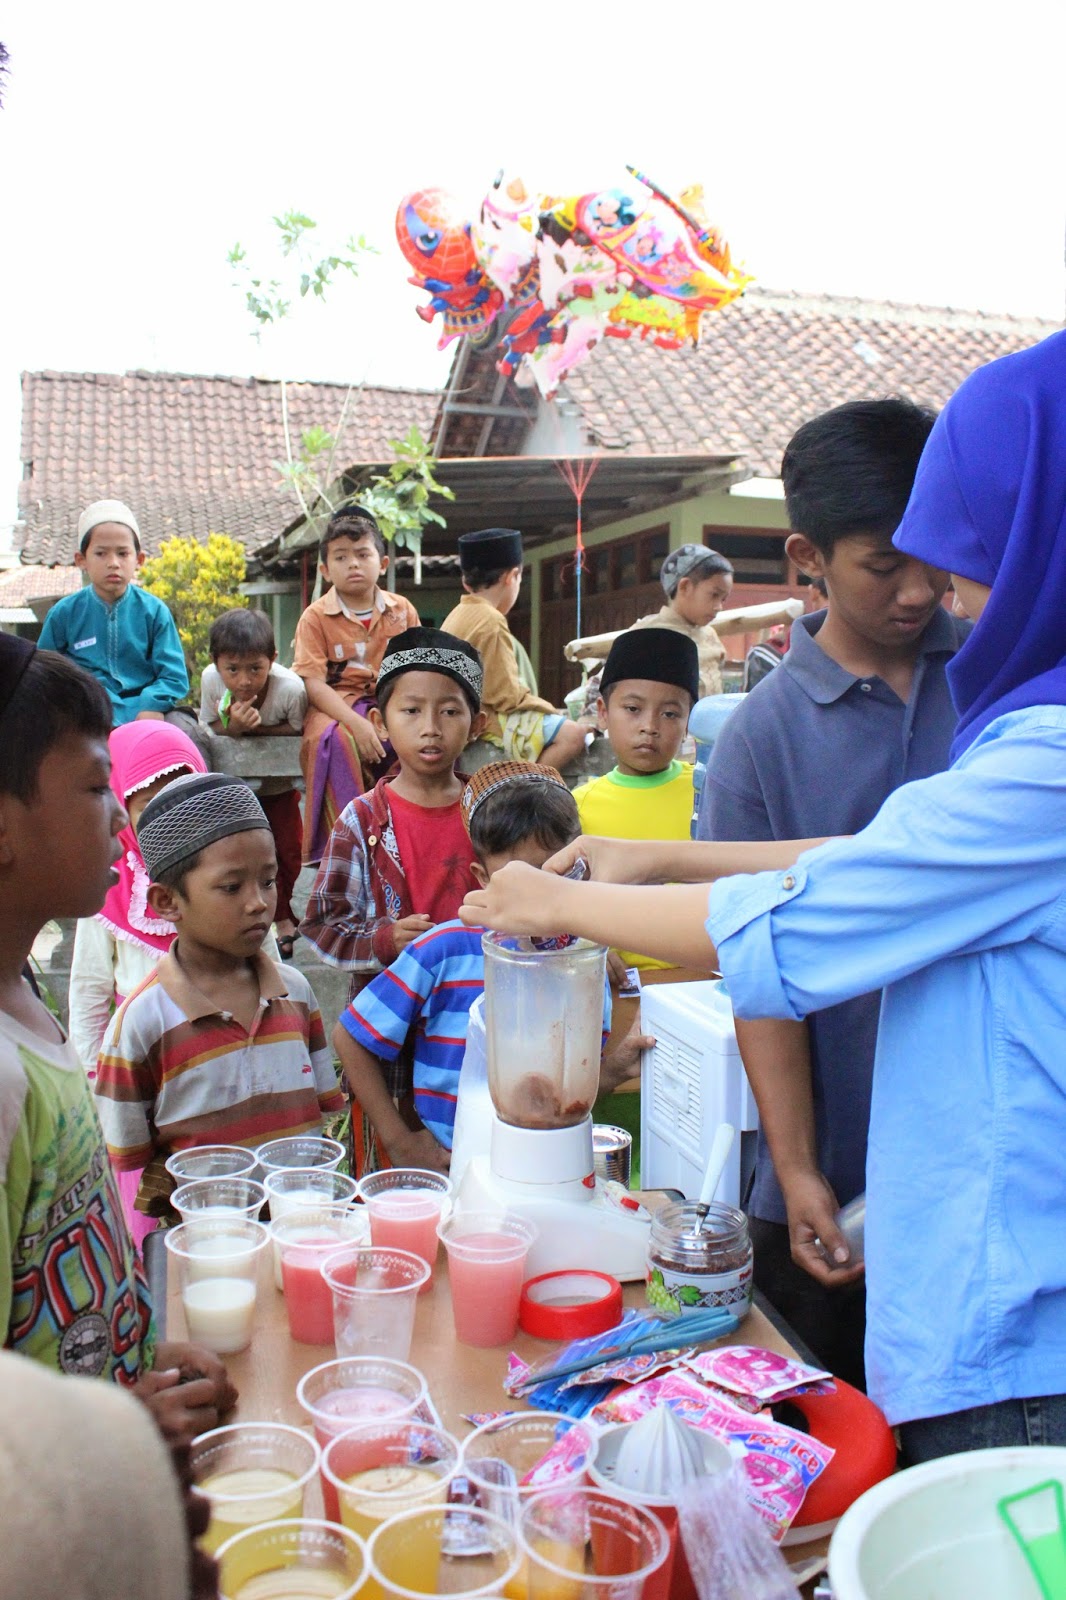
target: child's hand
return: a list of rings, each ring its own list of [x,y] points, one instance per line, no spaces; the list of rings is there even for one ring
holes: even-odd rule
[[[644,1050],[654,1048],[656,1041],[654,1036],[641,1033],[639,1010],[627,1034],[602,1058],[598,1092],[600,1096],[612,1093],[622,1084],[633,1078],[639,1077],[641,1072],[641,1054]]]
[[[237,1403],[238,1392],[231,1380],[224,1364],[216,1354],[195,1343],[162,1340],[156,1347],[155,1364],[158,1369],[177,1368],[184,1380],[207,1378],[215,1385],[215,1405],[221,1415],[228,1411]]]
[[[392,933],[394,947],[398,955],[411,942],[422,934],[429,931],[434,925],[432,919],[424,914],[413,914],[407,917],[399,919],[394,923]]]
[[[388,1154],[395,1167],[414,1167],[419,1169],[437,1171],[447,1175],[450,1165],[450,1152],[442,1146],[428,1130],[423,1128],[417,1131],[407,1130],[403,1136],[394,1140],[388,1147]]]
[[[559,909],[567,890],[574,887],[562,879],[524,863],[512,861],[493,873],[487,887],[468,893],[459,909],[459,918],[468,926],[484,926],[509,933],[548,937],[569,931],[565,926],[565,913]]]
[[[142,1375],[130,1391],[147,1406],[167,1443],[172,1447],[189,1444],[201,1433],[216,1428],[219,1423],[219,1412],[215,1402],[215,1385],[210,1378],[197,1378],[185,1381],[177,1367],[161,1370],[154,1369]]]
[[[345,724],[351,733],[362,761],[371,765],[385,758],[385,749],[369,720],[353,711]]]
[[[242,701],[232,700],[229,709],[229,733],[238,735],[252,732],[261,725],[262,717],[252,701]]]
[[[618,990],[624,988],[627,983],[627,967],[616,950],[608,950],[606,963],[607,969],[607,975],[612,989]]]

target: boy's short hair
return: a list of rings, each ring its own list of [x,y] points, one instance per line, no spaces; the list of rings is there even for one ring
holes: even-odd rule
[[[479,858],[508,853],[530,839],[545,849],[560,850],[580,834],[581,828],[574,796],[555,769],[529,763],[496,762],[479,770],[468,783],[461,799],[461,807],[473,847]]]
[[[225,612],[213,622],[209,637],[209,650],[213,662],[217,663],[219,656],[224,653],[243,655],[266,655],[272,662],[276,654],[276,645],[272,624],[266,612],[245,607],[238,607]]]
[[[0,701],[0,793],[10,794],[27,806],[37,798],[40,768],[49,752],[68,734],[106,740],[112,729],[112,707],[107,693],[95,677],[60,654],[30,645],[28,660],[25,647],[29,642],[0,635],[4,642],[0,657],[5,682]]]
[[[80,553],[84,556],[88,549],[94,528],[106,523],[113,523],[126,527],[132,535],[135,551],[139,554],[141,550],[138,521],[125,502],[110,499],[94,502],[83,511],[79,519],[77,532]]]
[[[495,567],[483,569],[468,568],[462,572],[462,582],[470,592],[477,592],[493,587],[502,580],[506,573],[512,571],[513,567],[500,568]]]
[[[260,829],[269,830],[269,822],[253,790],[243,781],[216,773],[191,773],[177,777],[150,800],[141,815],[137,832],[138,845],[151,881],[184,895],[186,877],[198,865],[203,850],[213,843],[238,833]]]
[[[330,517],[319,545],[319,562],[325,564],[330,544],[342,538],[348,538],[354,541],[366,537],[371,538],[380,557],[384,557],[386,553],[385,542],[377,520],[369,510],[357,504],[339,507]]]
[[[805,536],[824,555],[830,557],[837,540],[862,534],[890,536],[898,526],[911,493],[919,459],[935,420],[935,412],[900,397],[877,400],[850,402],[827,411],[800,427],[785,449],[781,472],[790,527]]]

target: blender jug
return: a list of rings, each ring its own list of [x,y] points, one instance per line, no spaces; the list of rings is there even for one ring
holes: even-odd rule
[[[527,938],[487,932],[481,940],[485,959],[485,1015],[489,1093],[500,1121],[527,1129],[558,1129],[579,1125],[589,1114],[598,1092],[605,979],[606,949],[585,940],[576,940],[560,949],[539,949]]]

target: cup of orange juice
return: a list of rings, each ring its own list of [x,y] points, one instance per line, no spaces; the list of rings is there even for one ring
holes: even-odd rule
[[[331,1440],[323,1453],[322,1473],[337,1495],[341,1522],[368,1540],[379,1524],[397,1513],[429,1504],[443,1504],[462,1455],[457,1439],[440,1428],[413,1419],[382,1419],[357,1426]]]
[[[500,1518],[474,1507],[445,1505],[402,1512],[380,1524],[367,1544],[369,1571],[364,1595],[376,1600],[383,1596],[404,1600],[418,1600],[422,1596],[476,1597],[502,1594],[518,1567],[520,1559],[515,1529]]]
[[[566,1486],[541,1492],[524,1502],[517,1532],[526,1561],[528,1600],[618,1600],[645,1600],[669,1555],[670,1543],[665,1529],[653,1512],[597,1488]]]
[[[248,1423],[225,1426],[201,1435],[192,1444],[190,1463],[194,1486],[211,1502],[211,1522],[200,1543],[211,1553],[236,1534],[259,1524],[302,1515],[305,1491],[319,1468],[320,1452],[314,1440],[299,1429],[284,1424]]]
[[[254,1527],[227,1540],[218,1551],[220,1600],[348,1600],[363,1592],[367,1574],[367,1558],[363,1542],[349,1529],[320,1520],[299,1518]]]

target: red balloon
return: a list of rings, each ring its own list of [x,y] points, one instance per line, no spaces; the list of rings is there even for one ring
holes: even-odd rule
[[[463,286],[472,271],[477,271],[477,260],[471,239],[469,222],[463,217],[458,201],[444,190],[431,188],[412,192],[400,202],[396,216],[396,236],[404,257],[416,270],[420,277],[455,288]]]

